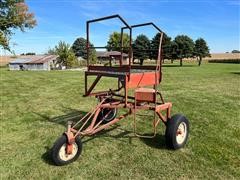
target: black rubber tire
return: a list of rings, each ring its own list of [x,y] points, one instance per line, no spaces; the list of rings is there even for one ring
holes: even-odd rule
[[[64,160],[60,158],[59,152],[62,146],[67,144],[67,139],[66,135],[62,135],[61,137],[57,139],[52,148],[51,155],[53,161],[55,165],[60,166],[66,165],[75,161],[80,155],[82,151],[82,143],[80,138],[78,137],[76,137],[75,142],[77,146],[78,147],[77,152],[75,156],[68,160]]]
[[[187,118],[185,116],[180,114],[175,114],[177,115],[174,115],[167,121],[166,126],[165,136],[166,140],[166,144],[168,148],[176,150],[182,148],[186,144],[189,134],[189,122]],[[183,142],[182,143],[178,143],[177,140],[177,132],[178,128],[181,123],[185,124],[186,126],[186,135]]]
[[[117,108],[113,108],[109,109],[110,108],[104,108],[106,109],[102,109],[99,114],[97,119],[98,123],[109,111],[111,111],[108,116],[103,119],[102,123],[105,124],[111,121],[116,118],[117,114]]]

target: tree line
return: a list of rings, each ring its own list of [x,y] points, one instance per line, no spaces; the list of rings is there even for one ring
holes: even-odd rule
[[[163,60],[167,59],[173,61],[179,58],[180,62],[180,66],[183,66],[183,58],[188,58],[197,57],[199,66],[201,66],[202,58],[210,56],[208,46],[205,40],[202,38],[197,39],[195,42],[189,37],[185,35],[179,35],[175,37],[172,41],[170,37],[164,34],[162,44],[162,58]],[[72,46],[64,42],[60,41],[56,47],[52,49],[49,49],[48,54],[57,54],[59,57],[59,64],[68,67],[66,68],[77,66],[78,62],[76,57],[80,57],[83,59],[87,59],[87,51],[86,46],[87,42],[85,38],[80,37],[75,40]],[[158,55],[158,50],[160,38],[160,33],[158,33],[150,40],[146,35],[142,34],[137,36],[132,45],[133,57],[133,63],[138,63],[142,66],[145,59],[151,59],[156,60]],[[113,32],[109,37],[106,47],[107,51],[120,51],[122,47],[124,54],[129,52],[129,43],[130,39],[128,34],[124,33],[123,36],[123,48],[121,45],[121,34],[117,32]],[[97,62],[96,50],[94,49],[94,45],[90,42],[89,59],[91,65]]]
[[[201,66],[202,58],[210,56],[209,49],[207,43],[203,38],[199,38],[194,42],[191,38],[186,35],[180,35],[176,36],[173,40],[168,36],[164,33],[162,44],[162,58],[163,60],[167,59],[172,61],[178,59],[180,60],[180,66],[182,66],[183,58],[192,58],[197,57],[199,66]],[[140,61],[139,62],[142,66],[144,59],[157,59],[158,54],[158,50],[160,38],[160,33],[158,33],[150,40],[146,35],[142,34],[138,35],[134,41],[132,46],[133,52],[133,58],[134,64],[136,59]],[[120,43],[121,37],[120,33],[115,32],[110,35],[109,40],[106,47],[108,51],[114,50],[121,51]],[[123,34],[123,52],[128,52],[129,48],[128,49],[130,39],[128,34]]]

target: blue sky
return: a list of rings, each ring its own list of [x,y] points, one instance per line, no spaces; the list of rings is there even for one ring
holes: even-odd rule
[[[75,0],[27,0],[26,2],[29,6],[30,11],[34,12],[38,24],[33,30],[28,30],[24,33],[17,31],[11,40],[11,47],[15,50],[16,54],[30,52],[35,52],[39,54],[47,52],[49,47],[53,47],[61,40],[65,41],[71,45],[77,37],[86,37],[85,26],[86,19],[87,20],[119,13],[130,25],[147,22],[153,22],[157,25],[172,38],[180,34],[184,34],[189,36],[194,40],[200,37],[204,38],[207,42],[212,53],[231,51],[234,49],[240,49],[240,37],[239,33],[240,29],[240,1],[226,1],[220,0],[216,1],[206,0],[174,0],[170,1],[166,0],[114,0],[91,0],[87,1]],[[105,46],[109,35],[112,31],[118,31],[122,25],[118,20],[104,22],[91,26],[91,42],[96,46]],[[150,39],[157,32],[150,27],[144,29],[140,28],[134,32],[134,37],[140,33],[148,35]]]

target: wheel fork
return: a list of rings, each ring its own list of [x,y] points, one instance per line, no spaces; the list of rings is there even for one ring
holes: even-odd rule
[[[72,121],[68,121],[67,131],[64,133],[67,137],[68,142],[67,140],[66,153],[68,154],[72,154],[73,148],[73,144],[75,141],[74,135],[71,131],[71,127],[73,122]]]

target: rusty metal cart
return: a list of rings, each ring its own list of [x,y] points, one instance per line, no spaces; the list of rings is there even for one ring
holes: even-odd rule
[[[161,69],[162,65],[161,56],[162,42],[164,33],[152,22],[148,23],[133,25],[132,26],[128,25],[124,19],[118,15],[114,15],[92,20],[86,22],[87,40],[87,70],[85,73],[85,96],[95,96],[99,101],[96,107],[86,114],[77,123],[68,122],[67,131],[57,140],[53,146],[51,155],[54,163],[57,165],[63,165],[68,164],[76,160],[81,155],[82,147],[81,138],[84,136],[88,136],[93,135],[102,130],[105,129],[123,119],[128,115],[133,114],[134,123],[133,131],[136,136],[146,138],[155,138],[157,126],[161,120],[166,126],[165,134],[167,147],[174,149],[179,149],[185,145],[189,134],[189,123],[186,117],[180,114],[178,114],[171,116],[171,112],[172,102],[165,102],[161,94],[158,90],[158,86],[162,79],[162,73]],[[90,51],[91,49],[89,41],[89,29],[91,23],[102,21],[115,18],[119,19],[124,25],[121,29],[121,40],[120,44],[121,50],[121,56],[118,66],[108,66],[90,65],[89,58]],[[145,26],[151,26],[160,33],[158,53],[158,57],[155,65],[141,66],[133,65],[132,32],[134,28],[142,27]],[[153,124],[153,134],[150,136],[141,135],[136,132],[136,112],[140,110],[150,110],[154,113]],[[102,77],[110,77],[118,79],[118,88],[99,92],[93,92],[95,87]],[[124,30],[128,30],[130,35],[129,44],[128,64],[123,64],[123,47],[123,34]],[[127,113],[117,116],[117,109],[124,108],[128,109]],[[89,76],[96,77],[92,84],[88,87],[88,80]],[[130,90],[134,91],[134,96],[129,95]],[[106,48],[104,47],[94,47],[97,48]]]

